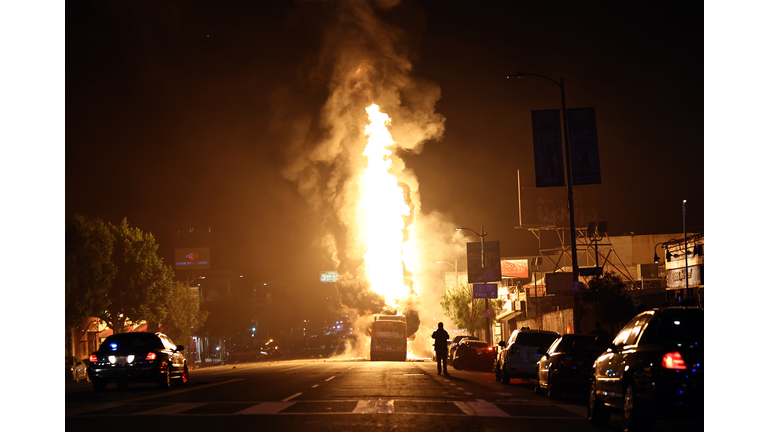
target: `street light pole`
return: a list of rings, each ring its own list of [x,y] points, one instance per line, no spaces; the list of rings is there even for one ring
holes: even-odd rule
[[[481,263],[483,275],[484,288],[487,283],[486,276],[486,263],[484,247],[484,238],[488,233],[484,231],[484,227],[481,225],[481,233],[477,233],[477,232],[471,229],[462,227],[456,230],[467,230],[471,231],[476,235],[480,237],[481,241]],[[485,313],[485,328],[487,332],[487,336],[486,338],[488,343],[493,344],[493,335],[492,330],[490,324],[490,313],[488,307],[488,300],[487,298],[484,299]]]
[[[564,79],[561,77],[559,82],[546,76],[538,74],[518,72],[516,75],[507,75],[507,79],[512,77],[523,78],[527,76],[535,76],[547,79],[560,87],[562,108],[565,152],[566,164],[566,177],[569,218],[572,261],[573,283],[573,290],[574,306],[573,313],[574,321],[573,323],[574,333],[578,334],[581,333],[579,316],[578,312],[579,306],[578,288],[579,276],[578,258],[576,242],[575,216],[574,211],[572,174],[567,113],[564,86]]]

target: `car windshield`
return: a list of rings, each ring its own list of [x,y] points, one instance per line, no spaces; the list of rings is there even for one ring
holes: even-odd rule
[[[555,352],[574,352],[578,351],[585,352],[602,352],[607,346],[610,341],[593,335],[568,335],[571,337],[564,337],[557,346]]]
[[[656,333],[657,342],[665,343],[674,342],[704,342],[704,315],[702,310],[691,309],[689,310],[683,310],[667,311],[662,315],[658,331]]]
[[[489,345],[485,342],[477,341],[468,341],[468,345],[473,348],[485,348]]]
[[[544,333],[533,332],[529,333],[525,332],[520,332],[517,336],[514,343],[529,346],[544,347],[548,347],[560,336],[556,334]]]
[[[134,350],[147,351],[157,349],[165,349],[159,337],[151,333],[124,333],[126,334],[121,334],[109,336],[102,344],[99,349],[101,351],[115,351],[119,350],[123,351],[128,350],[132,351]]]

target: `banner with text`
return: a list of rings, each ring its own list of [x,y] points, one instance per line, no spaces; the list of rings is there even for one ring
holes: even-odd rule
[[[565,185],[563,150],[561,126],[560,110],[531,110],[532,117],[536,187],[542,187],[561,186]]]
[[[571,165],[573,185],[601,184],[600,164],[597,137],[595,113],[595,108],[576,108],[567,110],[570,147]]]

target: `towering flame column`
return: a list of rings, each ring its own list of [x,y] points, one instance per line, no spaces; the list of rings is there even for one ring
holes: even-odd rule
[[[402,188],[398,184],[398,179],[388,171],[392,163],[390,157],[392,153],[388,148],[395,144],[387,127],[391,121],[387,114],[380,112],[378,106],[374,104],[366,109],[371,123],[364,128],[368,142],[363,155],[368,158],[368,164],[360,176],[361,214],[365,220],[360,224],[366,244],[366,251],[364,258],[367,278],[373,291],[383,296],[388,306],[396,309],[399,300],[407,296],[410,289],[404,284],[403,269],[403,246],[405,222],[404,217],[410,216],[410,209],[405,201]]]

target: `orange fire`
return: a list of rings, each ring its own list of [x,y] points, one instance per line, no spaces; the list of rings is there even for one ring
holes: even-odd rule
[[[398,180],[389,170],[392,163],[390,149],[395,143],[388,129],[391,121],[387,114],[379,111],[379,107],[374,104],[366,109],[371,123],[364,128],[368,143],[363,153],[368,159],[368,164],[361,174],[359,183],[361,199],[361,215],[364,222],[361,224],[362,236],[366,244],[366,251],[364,255],[366,276],[373,291],[383,296],[388,306],[396,310],[398,302],[409,294],[409,287],[404,284],[403,269],[403,248],[405,220],[410,214],[410,208],[405,202],[403,189],[398,185]]]

